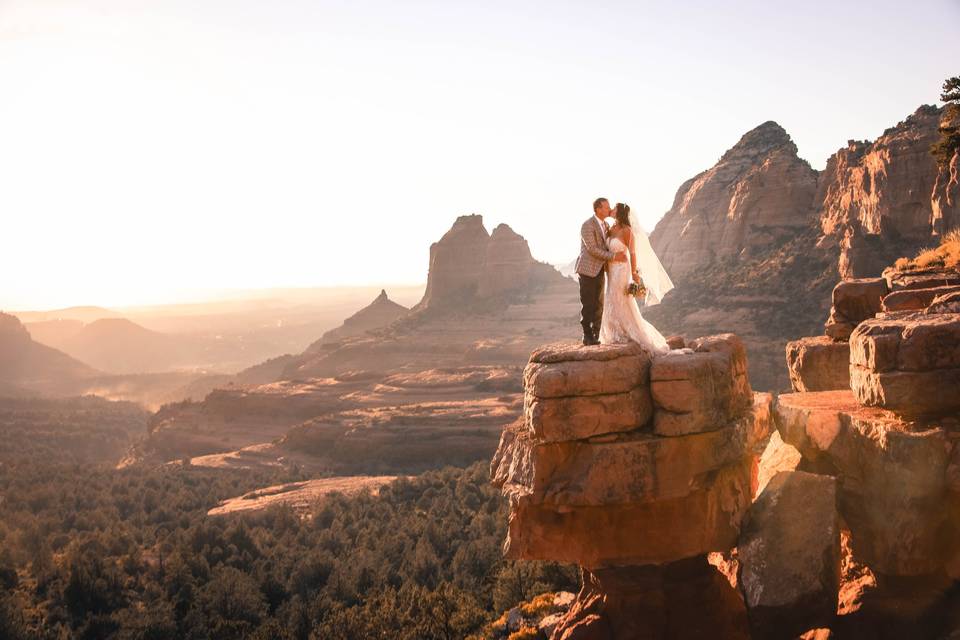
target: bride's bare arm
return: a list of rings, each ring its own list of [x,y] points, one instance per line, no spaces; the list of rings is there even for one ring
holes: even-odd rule
[[[635,249],[635,242],[633,232],[628,226],[626,229],[627,244],[630,256],[632,272],[632,277],[633,281],[639,283],[640,281],[640,276],[638,271],[636,254]]]

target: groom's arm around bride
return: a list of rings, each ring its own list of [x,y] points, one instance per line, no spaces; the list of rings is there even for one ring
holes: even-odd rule
[[[607,248],[606,239],[607,228],[604,219],[610,215],[609,202],[604,198],[598,198],[594,203],[594,215],[585,221],[581,228],[581,245],[576,267],[580,286],[581,320],[584,336],[583,341],[585,345],[598,344],[602,313],[602,301],[604,278],[604,266],[609,261],[626,261],[626,256],[622,253],[614,253]]]

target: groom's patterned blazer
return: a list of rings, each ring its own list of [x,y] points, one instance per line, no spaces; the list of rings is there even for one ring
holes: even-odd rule
[[[606,240],[606,232],[600,228],[602,224],[606,230],[606,223],[599,222],[596,216],[592,215],[589,219],[584,222],[581,228],[581,249],[576,265],[576,273],[595,278],[602,270],[605,263],[614,258],[614,253],[607,249]]]

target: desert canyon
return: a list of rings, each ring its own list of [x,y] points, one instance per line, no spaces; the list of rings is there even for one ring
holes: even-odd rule
[[[576,640],[626,638],[956,638],[960,630],[960,271],[953,265],[921,265],[902,260],[938,244],[960,225],[958,154],[939,166],[929,152],[948,111],[924,105],[873,141],[848,141],[818,171],[800,157],[787,131],[772,121],[750,130],[712,166],[683,183],[650,239],[676,284],[663,303],[644,312],[670,338],[674,351],[655,357],[635,345],[578,346],[578,284],[533,256],[526,240],[503,223],[488,232],[480,215],[461,215],[429,249],[427,284],[398,302],[384,289],[365,307],[338,308],[337,322],[319,323],[304,306],[295,333],[270,334],[241,357],[222,354],[216,341],[176,333],[184,318],[146,327],[109,310],[86,309],[70,318],[0,313],[0,409],[20,439],[55,431],[58,416],[111,415],[110,425],[73,459],[108,462],[113,474],[149,473],[144,496],[176,477],[216,479],[217,492],[188,500],[205,506],[194,522],[150,503],[136,516],[152,523],[151,544],[121,560],[143,574],[157,572],[170,590],[212,571],[183,550],[297,578],[253,585],[259,608],[317,618],[303,596],[315,582],[345,603],[361,603],[360,586],[373,577],[333,571],[359,514],[405,505],[399,518],[416,517],[421,537],[404,542],[417,561],[391,570],[389,581],[449,564],[475,567],[479,583],[501,587],[500,610],[471,638]],[[270,532],[319,545],[328,556],[296,569],[268,556],[265,532],[252,537],[243,518]],[[478,511],[457,513],[457,533],[432,527],[428,514],[449,491]],[[502,543],[505,561],[445,548],[443,538],[470,531],[489,545]],[[32,550],[36,567],[51,566],[76,550],[64,541]],[[27,577],[25,554],[9,589],[42,593],[44,575]],[[221,606],[242,591],[235,575],[233,592],[203,594],[203,606]],[[503,585],[523,582],[525,566],[540,577],[510,592]],[[580,592],[548,589],[574,576]],[[201,372],[197,352],[223,367]],[[0,492],[0,514],[18,499]],[[3,525],[0,542],[23,537]],[[502,569],[495,578],[484,574],[485,562]],[[442,467],[469,467],[456,479]],[[125,496],[115,509],[136,512]],[[539,586],[539,600],[519,601]]]

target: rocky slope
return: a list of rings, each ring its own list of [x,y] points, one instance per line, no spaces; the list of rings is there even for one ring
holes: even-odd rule
[[[338,342],[348,337],[360,335],[374,329],[382,328],[403,317],[409,313],[409,309],[390,300],[386,291],[382,290],[379,296],[369,305],[346,319],[341,326],[326,332],[319,340],[308,347],[308,351],[315,351],[323,345]]]
[[[855,278],[875,276],[898,256],[915,253],[922,247],[932,243],[946,231],[960,224],[960,207],[956,201],[957,189],[942,178],[930,151],[931,145],[936,141],[943,110],[932,106],[924,106],[873,141],[851,141],[830,158],[820,180],[817,201],[821,228],[824,235],[820,242],[840,246],[839,270],[842,276]]]
[[[100,372],[62,352],[34,341],[17,317],[0,312],[0,380],[12,386],[50,394],[69,394],[100,374]]]
[[[631,345],[589,348],[552,344],[533,352],[525,372],[525,418],[505,428],[491,467],[492,479],[511,503],[504,553],[509,558],[573,562],[582,566],[583,586],[572,604],[549,629],[550,640],[590,640],[622,638],[956,638],[960,572],[960,318],[956,291],[935,295],[923,308],[886,312],[861,320],[849,337],[849,383],[845,389],[784,394],[751,394],[745,351],[735,335],[714,336],[693,341],[688,348],[653,357]],[[891,276],[887,293],[926,291],[934,275]],[[875,287],[860,287],[860,308],[871,308]],[[834,297],[852,315],[852,291]],[[960,276],[953,272],[936,275],[938,282]]]
[[[0,395],[11,397],[36,396],[70,397],[88,395],[97,395],[107,399],[137,402],[152,410],[160,407],[160,399],[172,395],[179,397],[178,390],[204,376],[190,372],[173,372],[153,374],[129,375],[108,374],[93,368],[63,352],[35,341],[17,317],[0,312]]]
[[[797,148],[785,130],[775,122],[769,121],[746,133],[713,167],[689,180],[678,189],[673,206],[664,216],[651,235],[651,243],[672,278],[682,278],[721,259],[741,256],[755,248],[769,245],[791,237],[794,231],[809,227],[814,216],[813,205],[817,189],[817,172],[797,156]]]
[[[168,371],[187,361],[188,346],[184,340],[147,329],[125,318],[101,318],[83,326],[80,330],[51,345],[78,359],[102,370],[117,374],[132,374]]]
[[[944,111],[926,105],[871,143],[851,141],[828,160],[825,171],[818,173],[796,156],[796,148],[781,127],[769,122],[747,133],[714,167],[681,185],[673,205],[650,236],[654,247],[677,284],[662,305],[646,312],[664,332],[691,335],[732,330],[742,336],[750,351],[754,384],[761,389],[787,389],[788,381],[780,360],[785,343],[798,335],[815,333],[826,309],[827,292],[837,278],[875,276],[897,256],[914,254],[920,248],[934,243],[947,230],[960,224],[956,163],[940,169],[929,151]]]
[[[849,564],[860,565],[859,576],[840,587],[838,618],[832,626],[841,638],[868,630],[881,637],[953,637],[943,627],[955,629],[956,592],[960,571],[960,487],[957,482],[960,459],[960,312],[960,271],[948,269],[906,273],[887,269],[884,278],[843,281],[836,286],[826,336],[799,339],[786,350],[796,393],[780,395],[774,412],[780,436],[801,454],[800,464],[811,471],[837,478],[837,504],[849,542]]]
[[[403,473],[446,463],[466,463],[493,453],[501,426],[521,414],[520,371],[531,349],[540,342],[576,335],[579,304],[576,283],[531,257],[526,241],[503,224],[488,235],[479,216],[460,217],[446,235],[432,247],[428,287],[420,304],[386,326],[345,336],[335,342],[319,340],[301,354],[277,359],[276,366],[263,370],[274,378],[215,390],[201,402],[175,403],[158,412],[151,425],[150,436],[135,459],[166,460],[194,457],[194,464],[256,466],[286,463],[345,472]]]

